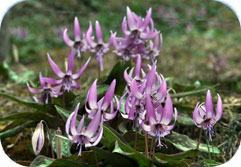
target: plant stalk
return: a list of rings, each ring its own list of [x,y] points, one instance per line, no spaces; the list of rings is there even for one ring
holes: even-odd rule
[[[96,167],[99,167],[99,165],[97,157],[95,148],[93,146],[93,152],[95,157],[96,163]]]
[[[199,135],[198,142],[195,153],[194,154],[193,158],[193,162],[195,162],[198,151],[201,140],[202,134],[203,129],[200,129]]]
[[[152,143],[153,147],[152,152],[152,164],[154,164],[155,154],[155,137],[152,137]]]
[[[135,135],[134,148],[136,151],[136,147],[138,136],[138,128],[136,126]]]
[[[148,135],[149,134],[145,133],[145,155],[148,159],[149,156],[148,155]]]

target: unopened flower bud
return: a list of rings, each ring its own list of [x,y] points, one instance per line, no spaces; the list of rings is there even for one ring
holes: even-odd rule
[[[32,145],[35,155],[38,155],[42,149],[44,144],[45,139],[44,132],[44,128],[43,121],[40,121],[40,123],[38,123],[32,137]]]

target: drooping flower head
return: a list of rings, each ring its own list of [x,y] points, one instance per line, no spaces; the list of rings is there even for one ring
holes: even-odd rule
[[[161,138],[166,136],[167,135],[171,132],[175,125],[176,119],[177,121],[177,115],[178,113],[175,107],[174,109],[175,115],[175,119],[173,124],[170,125],[171,122],[173,118],[173,106],[171,98],[169,94],[167,94],[167,96],[164,108],[160,105],[155,109],[152,103],[151,98],[148,94],[146,100],[146,109],[147,125],[143,120],[142,125],[142,129],[147,133],[152,136],[154,136],[157,140],[158,138],[158,147],[162,146],[161,142]]]
[[[81,40],[81,31],[78,18],[76,17],[75,16],[74,25],[74,40],[71,40],[69,37],[67,33],[68,29],[67,28],[64,30],[63,37],[64,41],[68,46],[73,48],[77,54],[78,57],[81,57],[81,52],[83,52],[87,51],[88,47],[88,46],[84,37]]]
[[[52,60],[49,54],[46,56],[48,56],[48,60],[50,64],[51,67],[56,75],[60,78],[59,80],[51,79],[45,79],[45,81],[52,85],[61,85],[61,89],[64,91],[69,91],[72,89],[78,89],[80,86],[75,80],[79,78],[85,70],[90,60],[90,57],[81,69],[79,69],[77,73],[73,74],[74,66],[74,61],[75,57],[74,54],[76,53],[72,49],[68,56],[68,63],[66,73],[62,72],[58,65]]]
[[[59,86],[52,86],[52,87],[48,84],[46,83],[45,79],[49,79],[47,78],[42,77],[41,71],[39,74],[39,78],[41,87],[42,88],[38,89],[30,87],[29,83],[27,83],[27,86],[30,92],[36,94],[41,94],[41,96],[39,100],[34,96],[34,100],[37,102],[44,103],[42,104],[47,104],[51,103],[51,98],[53,97],[55,98],[63,94],[61,93],[63,92],[60,92],[61,87]]]
[[[103,118],[101,114],[101,112],[97,112],[94,117],[87,126],[88,127],[84,127],[85,116],[84,115],[79,123],[78,127],[76,128],[77,115],[79,107],[79,104],[78,104],[75,109],[75,110],[69,117],[67,121],[65,126],[67,135],[69,139],[73,142],[78,144],[79,147],[80,145],[79,156],[81,156],[82,148],[83,146],[88,147],[96,146],[100,141],[102,137],[103,133]],[[98,129],[99,127],[99,131]]]
[[[223,111],[222,102],[222,101],[219,95],[218,94],[218,98],[216,110],[216,114],[214,114],[213,107],[212,98],[210,90],[208,90],[206,96],[206,101],[204,106],[204,103],[198,104],[196,106],[193,113],[193,118],[194,122],[197,127],[202,128],[208,132],[209,136],[209,140],[212,141],[212,139],[213,127],[217,121],[221,119]]]
[[[89,49],[91,52],[96,54],[96,59],[99,65],[100,70],[103,71],[103,57],[105,53],[109,51],[110,47],[110,46],[112,43],[112,38],[107,42],[109,43],[104,43],[103,38],[103,34],[101,28],[101,27],[98,21],[96,21],[95,26],[97,41],[97,42],[94,41],[94,37],[92,36],[93,30],[91,22],[89,26],[89,27],[86,33],[86,38],[87,44],[88,44],[90,48]]]
[[[116,106],[117,104],[117,110],[119,107],[119,101],[116,96],[114,96],[115,87],[116,83],[116,80],[113,80],[110,86],[106,92],[104,97],[102,97],[98,102],[97,99],[97,80],[95,80],[89,90],[87,95],[87,99],[85,104],[85,108],[88,114],[88,117],[92,119],[96,114],[100,112],[102,114],[104,121],[108,121],[114,119],[118,111],[119,110],[114,111],[114,103],[113,99],[115,98]],[[110,105],[110,112],[107,112],[107,111]]]

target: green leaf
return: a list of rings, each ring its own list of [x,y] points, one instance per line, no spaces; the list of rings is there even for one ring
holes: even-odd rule
[[[177,122],[183,125],[192,126],[194,125],[193,120],[188,114],[181,112],[180,113],[179,111],[178,116]]]
[[[149,167],[151,165],[151,161],[148,159],[141,153],[135,150],[131,147],[123,142],[114,132],[107,127],[105,126],[103,126],[104,134],[102,135],[104,135],[101,141],[102,144],[109,148],[111,144],[117,141],[122,151],[128,154],[130,153],[130,155],[128,157],[138,162],[139,166],[142,167]]]
[[[51,112],[51,106],[49,105],[44,105],[40,103],[33,102],[29,102],[21,99],[12,95],[6,93],[0,92],[0,96],[6,97],[7,98],[18,103],[23,105],[27,107],[33,108],[43,112]]]
[[[58,159],[56,160],[47,167],[87,167],[90,166],[81,162],[76,162],[71,160],[63,159]]]
[[[203,93],[210,89],[214,88],[215,87],[219,85],[214,85],[212,86],[211,86],[204,88],[196,90],[184,92],[173,94],[171,94],[171,97],[174,98],[178,98],[182,97],[191,96],[198,95]]]
[[[63,139],[61,136],[60,139],[61,137],[62,147],[62,153],[63,157],[70,157],[71,155],[70,151],[71,145],[71,141],[69,140]],[[52,141],[52,145],[55,152],[56,152],[56,136],[60,137],[58,136],[60,135],[56,135],[56,131],[52,132],[53,135],[51,136],[53,137]]]
[[[116,85],[115,94],[122,95],[123,90],[124,91],[126,84],[126,82],[124,78],[124,73],[125,69],[129,67],[130,69],[131,67],[132,66],[130,61],[127,62],[123,63],[124,62],[120,62],[116,63],[108,75],[106,79],[103,83],[108,85],[112,83],[111,82],[115,79],[116,79]]]
[[[188,136],[184,135],[178,133],[173,131],[172,134],[167,136],[167,141],[174,145],[177,148],[183,151],[188,151],[194,149],[196,149],[197,143],[197,141],[190,139]],[[200,143],[199,147],[199,151],[204,152],[208,152],[208,148],[206,144]],[[220,150],[216,147],[212,147],[214,148],[209,151],[212,153],[220,154]]]
[[[32,162],[29,167],[49,167],[49,165],[55,160],[50,158],[49,158],[45,156],[40,155],[36,157]]]
[[[96,151],[98,158],[100,157],[103,160],[107,161],[111,166],[118,167],[129,167],[136,166],[136,164],[127,158],[118,154],[114,153],[114,152],[112,153],[108,151],[102,149],[96,148],[94,148]]]
[[[32,126],[36,125],[35,124],[34,122],[28,122],[24,123],[20,125],[13,128],[7,130],[0,133],[0,137],[1,139],[5,139],[5,138],[14,136],[19,133],[24,129],[27,127]]]
[[[69,116],[71,113],[70,111],[63,109],[63,108],[56,105],[55,106],[56,110],[62,118],[62,119],[66,121]]]
[[[194,154],[195,154],[196,150],[188,150],[190,151],[186,151],[174,154],[168,154],[158,153],[160,152],[156,153],[155,152],[155,156],[165,161],[180,160],[182,160],[188,158],[193,158]],[[200,153],[198,150],[198,154]]]

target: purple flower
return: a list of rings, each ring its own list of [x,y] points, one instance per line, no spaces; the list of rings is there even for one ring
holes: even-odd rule
[[[177,115],[178,113],[176,109],[177,108],[174,108],[175,114],[175,120],[173,124],[169,125],[171,122],[173,118],[173,105],[169,94],[167,94],[166,103],[164,109],[160,104],[159,107],[155,109],[152,102],[151,98],[148,94],[146,100],[146,115],[148,124],[146,124],[143,120],[142,125],[142,129],[147,133],[152,136],[154,136],[157,140],[158,138],[158,147],[162,146],[161,141],[161,137],[164,137],[170,133],[174,127],[177,119]]]
[[[103,119],[101,113],[102,112],[97,112],[93,119],[90,122],[87,127],[84,127],[85,116],[83,116],[77,128],[76,127],[76,123],[78,110],[79,108],[79,104],[78,104],[75,109],[75,110],[69,117],[67,121],[65,126],[68,137],[72,142],[77,143],[80,148],[79,152],[79,156],[81,156],[82,146],[89,147],[96,146],[100,141],[102,137],[103,133]],[[98,128],[99,126],[99,130],[97,133]]]
[[[90,88],[87,95],[87,100],[85,104],[85,107],[88,114],[89,114],[88,117],[92,119],[96,114],[100,112],[103,115],[104,121],[108,121],[114,119],[116,115],[118,110],[114,111],[114,102],[113,102],[115,86],[116,84],[116,80],[113,80],[110,86],[106,92],[104,97],[102,97],[97,103],[97,81],[96,79]],[[118,109],[119,107],[119,102],[116,96],[115,95],[115,100],[117,107]],[[110,112],[106,112],[109,107],[110,105]]]
[[[205,106],[204,107],[204,103],[198,104],[196,106],[193,113],[193,119],[196,126],[205,130],[209,133],[209,140],[212,141],[213,126],[214,126],[217,121],[221,119],[223,112],[222,101],[219,95],[218,96],[217,106],[216,111],[216,116],[213,111],[213,107],[212,98],[210,90],[207,91]]]
[[[90,49],[89,49],[92,53],[96,53],[96,59],[99,65],[99,69],[100,68],[102,72],[103,70],[103,55],[107,52],[108,52],[112,43],[112,39],[111,37],[108,43],[104,43],[103,38],[103,34],[100,25],[98,21],[96,21],[95,26],[96,32],[97,42],[94,41],[94,37],[92,35],[93,28],[91,22],[90,25],[87,31],[86,35],[86,39],[87,43],[90,47]]]
[[[147,14],[144,19],[139,16],[138,16],[133,12],[131,11],[129,7],[127,7],[127,19],[125,18],[123,19],[122,26],[122,30],[125,36],[127,36],[136,44],[143,43],[144,41],[152,39],[156,37],[157,34],[160,33],[154,30],[154,25],[153,21],[151,17],[152,9],[150,8],[147,13]],[[150,29],[149,24],[151,24],[151,28]]]
[[[66,73],[62,72],[59,67],[51,58],[49,54],[46,56],[48,56],[48,60],[50,64],[50,65],[54,72],[60,79],[61,80],[50,79],[52,78],[45,79],[45,81],[52,85],[61,85],[61,89],[65,91],[69,91],[72,89],[70,88],[77,89],[81,86],[75,81],[75,80],[79,78],[82,74],[86,68],[90,60],[90,57],[85,64],[77,73],[73,74],[74,66],[74,57],[75,59],[74,52],[76,51],[72,50],[71,51],[68,56],[68,64],[67,68]]]
[[[56,86],[52,87],[48,84],[46,83],[45,79],[49,79],[47,78],[43,78],[41,73],[40,71],[39,76],[40,84],[42,88],[38,89],[30,87],[28,82],[27,85],[27,86],[30,92],[36,94],[41,94],[40,100],[38,100],[35,96],[34,99],[36,102],[40,102],[46,104],[52,103],[51,102],[51,98],[54,97],[56,98],[57,97],[63,94],[61,93],[63,92],[60,92],[61,87],[60,86]]]
[[[37,127],[36,127],[32,137],[32,144],[33,150],[36,156],[37,155],[38,155],[42,149],[44,145],[45,138],[44,133],[44,126],[42,121],[39,121],[41,122],[37,124]]]
[[[63,36],[64,41],[66,44],[67,45],[73,48],[77,54],[78,57],[81,57],[81,52],[83,52],[87,51],[88,47],[87,43],[86,42],[85,38],[81,39],[81,31],[78,18],[76,17],[75,16],[74,25],[74,41],[70,39],[67,33],[67,27],[64,31]]]

